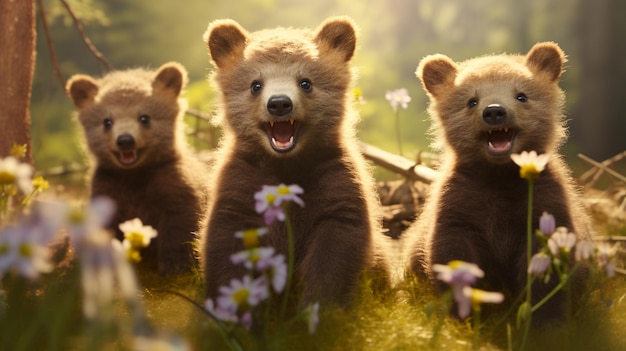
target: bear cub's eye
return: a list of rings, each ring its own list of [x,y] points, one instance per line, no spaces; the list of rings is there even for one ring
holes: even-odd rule
[[[103,120],[103,124],[105,131],[106,131],[110,130],[113,124],[113,121],[111,119],[107,118]]]
[[[141,124],[148,125],[150,121],[150,117],[149,116],[144,114],[139,116],[139,121]]]
[[[467,103],[468,107],[472,108],[478,105],[478,99],[474,98],[470,98],[472,99],[469,99]]]
[[[521,102],[527,102],[528,100],[527,96],[523,93],[518,93],[516,97],[517,100]]]
[[[252,95],[256,95],[261,91],[262,87],[262,83],[258,81],[253,81],[251,85],[251,91]]]
[[[312,89],[312,83],[307,79],[303,79],[300,83],[300,88],[306,92],[310,92]]]

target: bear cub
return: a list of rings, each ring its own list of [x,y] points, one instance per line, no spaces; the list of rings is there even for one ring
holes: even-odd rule
[[[195,264],[194,243],[203,221],[208,192],[207,171],[209,167],[197,159],[184,140],[182,117],[186,108],[186,102],[179,96],[186,82],[187,71],[180,64],[171,62],[163,65],[155,72],[139,69],[111,72],[99,80],[86,75],[75,75],[67,82],[67,91],[78,110],[78,119],[82,126],[89,150],[95,160],[91,183],[91,197],[106,196],[114,200],[117,207],[116,214],[109,226],[121,241],[123,235],[117,226],[124,221],[137,217],[146,225],[150,225],[158,231],[158,236],[142,254],[142,264],[163,274],[180,273],[190,270]]]
[[[551,155],[546,168],[534,182],[533,230],[539,228],[538,222],[543,210],[554,215],[557,226],[564,226],[577,235],[578,241],[590,239],[590,222],[569,171],[557,150],[566,138],[563,107],[565,93],[557,86],[567,57],[554,42],[537,43],[526,55],[497,55],[485,56],[458,63],[441,54],[427,56],[419,63],[416,73],[430,99],[429,112],[431,116],[435,147],[441,151],[441,164],[437,180],[433,183],[423,211],[418,220],[408,231],[410,269],[419,276],[426,276],[438,285],[439,291],[447,288],[444,283],[436,281],[432,268],[433,264],[447,264],[454,259],[475,263],[486,273],[484,277],[476,284],[484,289],[505,292],[505,301],[512,301],[523,292],[527,280],[526,226],[528,199],[528,183],[520,175],[520,169],[511,159],[511,154],[534,150],[538,153]],[[563,296],[554,298],[537,311],[538,319],[550,316],[563,316],[565,305]],[[537,302],[559,282],[554,275],[546,285],[540,278],[533,285],[533,303]],[[579,269],[572,283],[573,294],[583,293],[586,269]],[[539,250],[536,240],[532,248],[533,255]]]
[[[208,220],[208,229],[203,246],[203,264],[208,296],[217,298],[219,287],[245,275],[245,269],[232,265],[229,256],[244,249],[241,240],[234,237],[235,231],[266,226],[262,215],[255,212],[254,194],[262,189],[263,185],[296,184],[302,188],[305,207],[290,206],[288,215],[293,226],[295,246],[295,267],[294,278],[299,288],[301,306],[312,302],[348,304],[354,295],[360,275],[368,267],[377,265],[388,279],[385,238],[380,229],[380,217],[373,179],[359,148],[354,127],[358,117],[351,104],[350,90],[353,74],[349,63],[354,54],[357,36],[353,22],[344,17],[327,19],[315,30],[279,28],[249,33],[233,20],[216,20],[209,25],[205,38],[215,70],[211,78],[219,93],[218,122],[225,128],[215,166],[216,177],[211,191]],[[267,234],[261,237],[261,245],[274,247],[278,253],[287,254],[287,232],[285,223],[277,221],[269,225]]]

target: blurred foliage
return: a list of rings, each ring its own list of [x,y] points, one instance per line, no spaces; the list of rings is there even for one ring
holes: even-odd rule
[[[426,96],[414,72],[419,60],[427,54],[441,52],[458,61],[493,52],[526,52],[535,42],[549,40],[558,42],[571,57],[561,86],[568,92],[568,111],[573,110],[579,94],[580,64],[575,55],[580,46],[574,30],[581,0],[483,0],[479,2],[466,0],[377,0],[371,1],[235,0],[226,2],[215,0],[190,0],[183,3],[174,1],[68,0],[76,15],[83,21],[86,33],[116,69],[135,67],[155,68],[167,61],[179,61],[188,69],[191,83],[187,91],[191,106],[209,113],[213,110],[211,92],[205,78],[212,68],[202,36],[209,22],[219,18],[233,18],[250,31],[279,26],[309,27],[314,28],[326,18],[335,15],[350,15],[360,26],[358,50],[353,63],[360,73],[356,84],[362,91],[366,104],[359,106],[362,117],[358,134],[364,141],[396,153],[394,114],[384,97],[386,91],[406,87],[412,99],[409,108],[400,112],[400,120],[405,156],[411,158],[417,151],[428,147],[429,139],[425,132],[429,126]],[[33,87],[32,112],[35,159],[38,167],[47,167],[64,162],[80,160],[74,135],[78,130],[70,117],[74,108],[64,96],[63,88],[53,71],[44,35],[39,35],[36,74]],[[79,72],[96,76],[106,73],[82,42],[65,8],[57,0],[43,0],[61,70],[66,77]],[[572,139],[567,151],[575,154],[580,146]]]

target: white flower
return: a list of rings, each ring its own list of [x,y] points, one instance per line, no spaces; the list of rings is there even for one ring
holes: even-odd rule
[[[28,194],[32,191],[33,187],[31,178],[32,174],[32,167],[27,163],[20,163],[16,157],[9,156],[5,158],[0,158],[0,187],[5,186],[17,186],[23,194]]]
[[[303,207],[304,205],[304,201],[297,196],[303,193],[303,189],[297,185],[288,185],[282,184],[275,186],[263,185],[262,190],[254,194],[255,201],[255,212],[264,214],[265,223],[269,225],[276,220],[283,221],[285,220],[285,214],[282,205],[288,202],[294,202]]]
[[[270,259],[274,255],[275,251],[273,247],[259,247],[247,250],[243,250],[230,256],[232,264],[243,264],[246,268],[250,270],[255,269],[259,271],[263,271],[266,269],[260,269],[260,267],[267,268],[267,264],[264,262]]]
[[[386,100],[389,102],[393,110],[396,111],[398,110],[398,106],[400,106],[404,109],[408,109],[408,104],[411,100],[411,99],[406,88],[401,88],[396,90],[391,91],[387,91],[385,95]]]
[[[312,304],[311,304],[307,307],[306,311],[306,315],[308,327],[309,334],[312,334],[316,332],[317,326],[319,322],[319,303],[317,302]]]
[[[114,298],[114,292],[119,291],[124,299],[134,304],[138,303],[137,291],[138,286],[133,269],[127,259],[125,251],[121,243],[112,237],[111,232],[101,229],[88,232],[81,242],[78,253],[81,265],[81,279],[84,293],[83,310],[86,317],[92,319],[108,312]]]
[[[463,288],[463,294],[464,299],[461,301],[457,301],[459,309],[459,317],[463,319],[469,316],[470,310],[470,303],[471,305],[472,309],[476,311],[480,310],[480,304],[485,303],[501,303],[504,299],[504,294],[497,292],[491,292],[473,288],[467,286]]]
[[[144,225],[139,217],[134,219],[126,221],[120,224],[119,228],[124,235],[125,246],[135,249],[144,248],[149,246],[151,239],[157,237],[157,231],[153,227],[148,225]]]
[[[288,269],[287,265],[285,261],[285,256],[281,254],[278,254],[265,261],[259,262],[259,270],[267,272],[271,281],[271,285],[274,291],[278,293],[282,292],[286,284],[288,273]]]
[[[605,270],[607,277],[613,277],[615,273],[615,264],[614,259],[618,251],[617,246],[610,244],[606,242],[601,242],[596,247],[596,261],[597,265]]]
[[[264,227],[260,228],[256,228],[244,230],[235,232],[235,237],[243,240],[244,247],[249,248],[247,249],[258,247],[260,244],[260,238],[268,233],[268,229]]]
[[[583,242],[579,242],[576,246],[576,250],[575,257],[577,261],[585,260],[589,260],[593,257],[595,249],[595,247],[593,243],[586,241],[581,241]]]
[[[216,306],[211,298],[205,301],[205,309],[216,318],[222,321],[228,322],[232,322],[234,323],[238,321],[238,318],[235,310],[231,308],[229,309],[224,308],[218,305]]]
[[[269,293],[267,287],[264,276],[254,279],[247,275],[241,280],[235,279],[231,280],[230,286],[223,286],[219,288],[220,295],[217,300],[217,304],[222,308],[229,311],[244,311],[251,307],[258,305],[263,300],[267,298]]]
[[[544,170],[549,160],[549,154],[544,154],[538,155],[535,150],[528,152],[524,151],[520,154],[511,154],[510,156],[513,161],[520,167],[520,174],[521,178],[531,180],[538,178],[539,174]]]
[[[47,273],[53,270],[53,265],[48,261],[47,238],[43,237],[39,231],[33,230],[27,226],[21,226],[17,227],[11,226],[7,226],[0,233],[0,275],[11,269],[15,270],[18,274],[26,278],[33,280],[38,278],[40,273]]]
[[[70,212],[69,219],[69,228],[70,238],[74,247],[79,247],[84,239],[89,233],[101,230],[103,228],[110,222],[115,212],[116,208],[114,201],[107,197],[97,197],[92,199],[86,209],[75,209]]]
[[[476,278],[480,278],[484,277],[484,272],[475,264],[453,259],[448,265],[434,264],[432,268],[437,273],[437,279],[441,280],[451,285],[466,285],[475,284]]]
[[[558,227],[555,232],[548,241],[548,246],[553,256],[558,258],[562,252],[564,254],[569,254],[569,253],[576,243],[576,236],[574,233],[568,232],[567,228],[563,227]]]

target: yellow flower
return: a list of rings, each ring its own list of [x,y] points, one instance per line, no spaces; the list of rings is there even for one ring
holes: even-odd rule
[[[544,170],[547,163],[549,159],[549,154],[544,154],[538,155],[535,150],[528,152],[524,151],[520,154],[511,154],[511,158],[520,168],[520,178],[526,179],[530,181],[534,180],[538,178],[540,173]]]
[[[47,180],[46,180],[41,176],[39,176],[32,180],[33,187],[34,187],[36,191],[42,191],[48,188],[49,188],[49,184]]]
[[[26,156],[27,146],[26,144],[19,145],[15,143],[14,143],[10,151],[10,155],[11,155],[17,158],[23,158]]]

